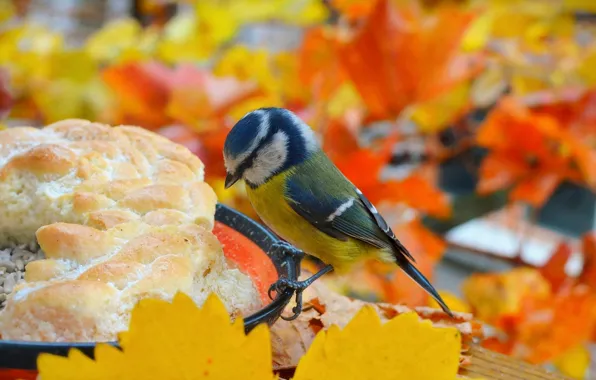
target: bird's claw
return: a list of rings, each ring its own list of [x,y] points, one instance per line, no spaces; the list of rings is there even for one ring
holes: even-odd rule
[[[289,317],[280,316],[283,320],[290,321],[296,319],[303,310],[302,298],[303,291],[308,287],[316,280],[325,274],[333,270],[332,265],[327,265],[314,275],[303,281],[293,281],[283,277],[270,286],[268,293],[269,297],[273,300],[272,293],[274,290],[279,294],[286,291],[287,289],[291,289],[296,295],[296,306],[292,309],[293,315]]]
[[[305,281],[294,281],[284,278],[280,279],[270,286],[268,293],[270,298],[273,299],[271,292],[275,290],[278,294],[290,289],[296,294],[296,306],[292,308],[293,315],[289,317],[280,316],[283,320],[290,321],[296,319],[302,311],[303,306],[302,303],[302,292],[313,282]]]

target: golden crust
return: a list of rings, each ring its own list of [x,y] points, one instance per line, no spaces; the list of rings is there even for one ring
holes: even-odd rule
[[[198,303],[204,301],[210,292],[217,292],[232,313],[253,311],[259,306],[258,295],[250,279],[237,270],[228,267],[220,244],[211,231],[213,227],[216,199],[213,189],[203,181],[203,163],[187,149],[142,128],[127,126],[112,127],[84,120],[68,119],[38,129],[27,127],[11,128],[0,132],[0,239],[0,248],[10,240],[27,243],[36,237],[47,258],[27,264],[24,282],[17,284],[0,316],[0,332],[2,338],[53,341],[98,341],[115,339],[117,332],[126,328],[131,309],[138,300],[145,297],[171,298],[178,291],[186,292]]]

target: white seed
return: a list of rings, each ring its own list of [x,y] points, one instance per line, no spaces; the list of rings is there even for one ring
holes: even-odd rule
[[[6,277],[4,281],[4,288],[6,293],[10,293],[13,289],[17,282],[18,277],[18,273],[11,273],[6,276]]]
[[[8,272],[11,272],[15,270],[16,266],[14,263],[8,260],[0,260],[0,268],[6,268],[4,269]]]

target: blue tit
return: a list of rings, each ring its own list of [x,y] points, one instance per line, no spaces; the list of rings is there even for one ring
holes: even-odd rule
[[[415,261],[370,201],[343,175],[322,150],[312,129],[292,112],[282,108],[261,108],[245,115],[228,133],[224,146],[224,157],[227,174],[224,187],[228,188],[241,179],[245,182],[248,198],[261,220],[280,237],[301,251],[316,257],[328,265],[306,281],[294,282],[282,278],[274,286],[276,291],[283,287],[295,289],[299,302],[302,290],[316,279],[332,270],[343,274],[359,261],[372,258],[385,262],[395,263],[434,298],[446,313],[453,314],[430,282],[414,265]],[[297,317],[301,307],[300,302],[294,310]]]

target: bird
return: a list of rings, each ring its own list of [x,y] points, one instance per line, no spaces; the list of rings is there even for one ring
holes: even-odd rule
[[[224,187],[228,189],[240,180],[244,181],[248,199],[262,222],[284,241],[278,248],[299,255],[307,254],[316,257],[326,265],[318,272],[304,281],[293,281],[281,278],[269,288],[278,291],[290,288],[296,292],[296,304],[293,317],[283,319],[295,319],[302,310],[302,292],[316,280],[325,274],[334,271],[339,274],[348,273],[355,264],[363,260],[372,259],[396,264],[431,296],[450,317],[454,315],[430,282],[415,266],[415,260],[408,250],[399,240],[375,207],[356,186],[349,181],[323,151],[315,133],[306,123],[290,110],[276,107],[265,107],[248,112],[229,130],[224,143],[223,152],[226,175]]]

